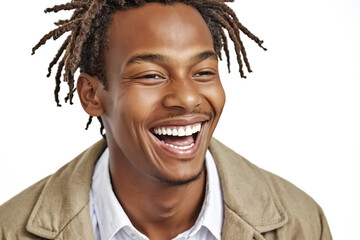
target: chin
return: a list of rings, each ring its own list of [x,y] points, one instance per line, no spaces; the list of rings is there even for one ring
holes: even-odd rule
[[[161,182],[168,185],[173,186],[178,186],[187,185],[200,179],[203,174],[204,174],[205,170],[205,164],[204,162],[200,170],[196,172],[192,171],[185,174],[178,174],[182,176],[180,176],[176,177],[172,175],[173,176],[165,176],[164,174],[160,174],[160,173],[155,174],[155,178],[159,180]]]

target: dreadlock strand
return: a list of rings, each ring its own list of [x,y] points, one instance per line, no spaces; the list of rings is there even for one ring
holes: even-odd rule
[[[246,51],[243,43],[240,37],[240,35],[236,35],[238,38],[238,40],[240,48],[241,53],[247,69],[249,71],[247,72],[252,72],[252,70],[250,66],[249,60],[248,60]]]
[[[87,131],[89,127],[92,122],[93,116],[89,116],[88,121],[86,125],[85,131],[86,129]]]
[[[213,39],[213,43],[214,49],[220,60],[222,60],[222,53],[221,48],[222,44],[221,33],[220,34],[221,29],[216,23],[212,22],[211,17],[208,21],[210,22],[208,24],[210,31],[214,33]]]
[[[73,105],[73,100],[72,102],[73,98],[73,95],[76,90],[76,88],[73,88],[73,84],[69,84],[69,89],[70,89],[67,95],[64,99],[64,100],[66,104],[69,100],[70,105]]]
[[[75,46],[76,40],[77,35],[78,35],[80,30],[80,26],[77,26],[77,28],[73,30],[71,36],[69,44],[67,46],[65,56],[65,68],[64,81],[66,82],[68,81],[66,72],[67,73],[68,72],[67,67],[68,63],[71,61],[71,57],[73,50]]]
[[[70,40],[70,36],[69,35],[62,45],[58,51],[56,55],[52,61],[50,63],[48,68],[48,72],[47,77],[50,77],[52,68],[58,61],[61,56],[66,48]]]
[[[64,77],[64,81],[68,83],[69,89],[69,91],[66,97],[65,98],[65,104],[70,98],[70,104],[73,104],[72,100],[73,96],[74,82],[74,76],[66,71],[67,59],[68,61],[70,54],[71,56],[71,47],[73,44],[74,36],[73,34],[77,32],[76,28],[78,28],[76,24],[73,25],[72,33],[74,33],[70,35],[69,42],[66,46],[65,49],[65,56],[64,56],[61,70],[64,69],[65,69]],[[59,82],[58,86],[60,87],[61,72],[60,70],[57,80]],[[79,23],[79,21],[75,21],[74,23]],[[70,23],[69,21],[68,25]]]
[[[102,138],[106,139],[106,134],[104,132],[105,127],[104,126],[103,122],[100,116],[97,117],[97,118],[100,124],[100,134],[104,137]]]
[[[43,38],[41,38],[39,42],[32,48],[32,55],[36,53],[34,52],[39,48],[46,43],[46,41],[52,37],[54,32],[58,29],[56,29],[51,31],[50,32],[43,36]]]
[[[216,16],[218,22],[228,31],[230,39],[233,41],[237,58],[237,61],[239,65],[239,69],[240,75],[242,78],[246,78],[246,77],[243,71],[243,65],[241,57],[240,43],[238,41],[235,33],[233,28],[231,26],[223,17],[223,16],[216,12],[218,11],[215,10],[211,10],[212,14],[215,16]]]
[[[234,0],[212,0],[215,2],[221,3],[230,2],[234,2]]]
[[[65,24],[71,21],[72,20],[69,19],[65,20],[59,20],[56,22],[53,23],[57,26],[60,26]]]
[[[81,26],[80,31],[76,38],[76,41],[70,61],[66,64],[67,69],[73,76],[77,68],[80,61],[80,57],[83,44],[85,42],[86,38],[89,34],[89,30],[92,22],[95,17],[99,12],[103,6],[106,2],[106,0],[100,0],[96,1],[93,1],[85,15]]]
[[[236,52],[237,53],[238,62],[241,57],[242,57],[243,61],[244,62],[248,72],[252,72],[247,56],[244,45],[241,39],[239,29],[238,29],[233,17],[228,13],[225,11],[221,11],[221,14],[224,20],[224,23],[226,23],[230,25],[226,28],[228,29],[232,29],[233,34],[231,33],[232,36],[236,38],[236,42],[234,39],[233,41],[235,46]],[[226,6],[225,4],[222,6]],[[234,17],[236,18],[236,14]],[[241,76],[244,77],[246,76]],[[240,53],[239,51],[240,49]]]
[[[215,19],[217,22],[217,27],[218,31],[213,33],[211,30],[212,34],[212,35],[216,35],[220,36],[221,42],[219,48],[224,50],[227,60],[227,66],[229,74],[231,72],[230,65],[230,55],[228,47],[228,43],[227,38],[224,31],[225,25],[220,23],[219,21],[222,17],[218,16],[224,14],[222,13],[218,15],[214,15],[214,12],[216,12],[222,9],[222,4],[223,6],[225,1],[221,1],[205,2],[201,1],[203,2],[199,2],[198,10],[201,12],[201,9],[205,9],[204,12],[205,15],[210,15],[210,19]],[[242,69],[241,60],[238,68]]]
[[[69,91],[67,95],[64,100],[65,100],[65,104],[70,98],[70,104],[72,104],[73,91],[74,81],[74,75],[70,73],[67,69],[67,66],[69,61],[71,57],[71,54],[75,45],[76,37],[78,34],[80,30],[80,29],[79,25],[77,28],[73,30],[71,36],[69,44],[67,46],[64,58],[64,69],[65,71],[63,77],[64,81],[67,82],[67,83],[69,87]]]
[[[231,69],[230,68],[230,55],[229,51],[228,46],[227,38],[223,29],[221,27],[220,33],[222,40],[223,49],[225,53],[227,60],[227,65],[228,71],[230,74]]]
[[[47,8],[43,11],[46,13],[53,12],[55,13],[64,10],[73,10],[73,9],[86,7],[86,4],[81,2],[69,2],[69,3],[58,5],[56,5],[50,8]]]
[[[57,39],[65,33],[72,30],[77,27],[77,26],[80,21],[80,19],[76,19],[71,21],[63,25],[56,30],[53,35],[53,39],[55,40]]]
[[[230,7],[225,4],[223,6],[223,10],[229,14],[233,18],[236,25],[241,31],[251,39],[258,44],[258,46],[262,48],[262,49],[266,51],[267,50],[266,48],[262,46],[263,42],[262,40],[261,40],[252,33],[242,24],[241,24],[234,11]]]
[[[70,31],[75,27],[78,22],[79,21],[74,21],[76,22],[70,22],[66,24],[51,31],[45,35],[41,39],[33,48],[32,51],[32,55],[36,53],[34,52],[47,42],[47,40],[48,40],[53,37],[54,40],[58,39],[60,36],[66,32]]]
[[[237,40],[237,42],[239,42],[240,51],[243,59],[245,63],[246,67],[248,71],[248,72],[252,72],[249,61],[248,60],[246,51],[243,43],[242,42],[240,35],[240,33],[239,29],[238,29],[236,24],[234,18],[233,18],[227,14],[225,13],[227,12],[222,12],[222,14],[224,18],[231,26],[234,31],[235,36]]]
[[[73,104],[73,97],[74,93],[76,90],[76,88],[74,88],[74,77],[70,72],[66,74],[68,75],[67,80],[67,81],[69,89],[69,91],[66,97],[64,99],[66,104],[69,99],[70,106],[71,105]]]
[[[55,81],[56,85],[54,91],[55,100],[57,104],[57,106],[61,107],[61,105],[59,99],[59,95],[61,80],[61,74],[64,67],[64,58],[59,62],[58,66],[57,73],[55,77]]]

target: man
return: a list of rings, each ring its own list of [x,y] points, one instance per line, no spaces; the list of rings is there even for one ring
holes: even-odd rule
[[[77,83],[77,91],[83,108],[89,115],[98,117],[105,131],[104,138],[51,176],[40,181],[0,207],[0,239],[332,239],[327,224],[321,209],[311,198],[289,183],[256,167],[211,137],[220,117],[225,101],[225,96],[218,73],[218,59],[223,48],[228,58],[227,43],[223,28],[227,30],[234,44],[242,77],[242,58],[251,72],[244,48],[241,43],[239,29],[261,46],[262,42],[241,25],[232,10],[222,1],[135,1],[95,0],[89,2],[75,1],[46,10],[51,11],[76,9],[70,20],[58,22],[59,28],[46,35],[34,49],[35,50],[51,37],[56,38],[68,31],[72,32],[60,49],[49,69],[64,55],[59,64],[55,95],[57,103],[62,69],[69,88],[68,100],[72,101],[75,83],[74,76],[77,67],[81,70]]]

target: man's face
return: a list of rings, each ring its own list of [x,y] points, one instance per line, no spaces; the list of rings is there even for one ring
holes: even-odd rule
[[[191,7],[181,4],[168,6],[160,4],[149,4],[140,8],[116,12],[109,29],[108,42],[105,54],[106,71],[108,83],[108,91],[101,90],[99,95],[104,109],[102,117],[105,126],[111,161],[117,161],[138,177],[176,184],[186,183],[197,177],[202,171],[206,150],[223,108],[225,101],[225,96],[218,73],[218,62],[214,52],[211,34],[206,24],[199,13]]]

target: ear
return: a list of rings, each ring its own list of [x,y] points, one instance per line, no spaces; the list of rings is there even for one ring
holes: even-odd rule
[[[95,77],[93,77],[85,73],[80,73],[80,76],[78,77],[77,86],[77,90],[80,101],[83,108],[90,116],[99,116],[103,114],[104,113],[104,109],[99,97],[99,92],[102,85],[99,80]]]

